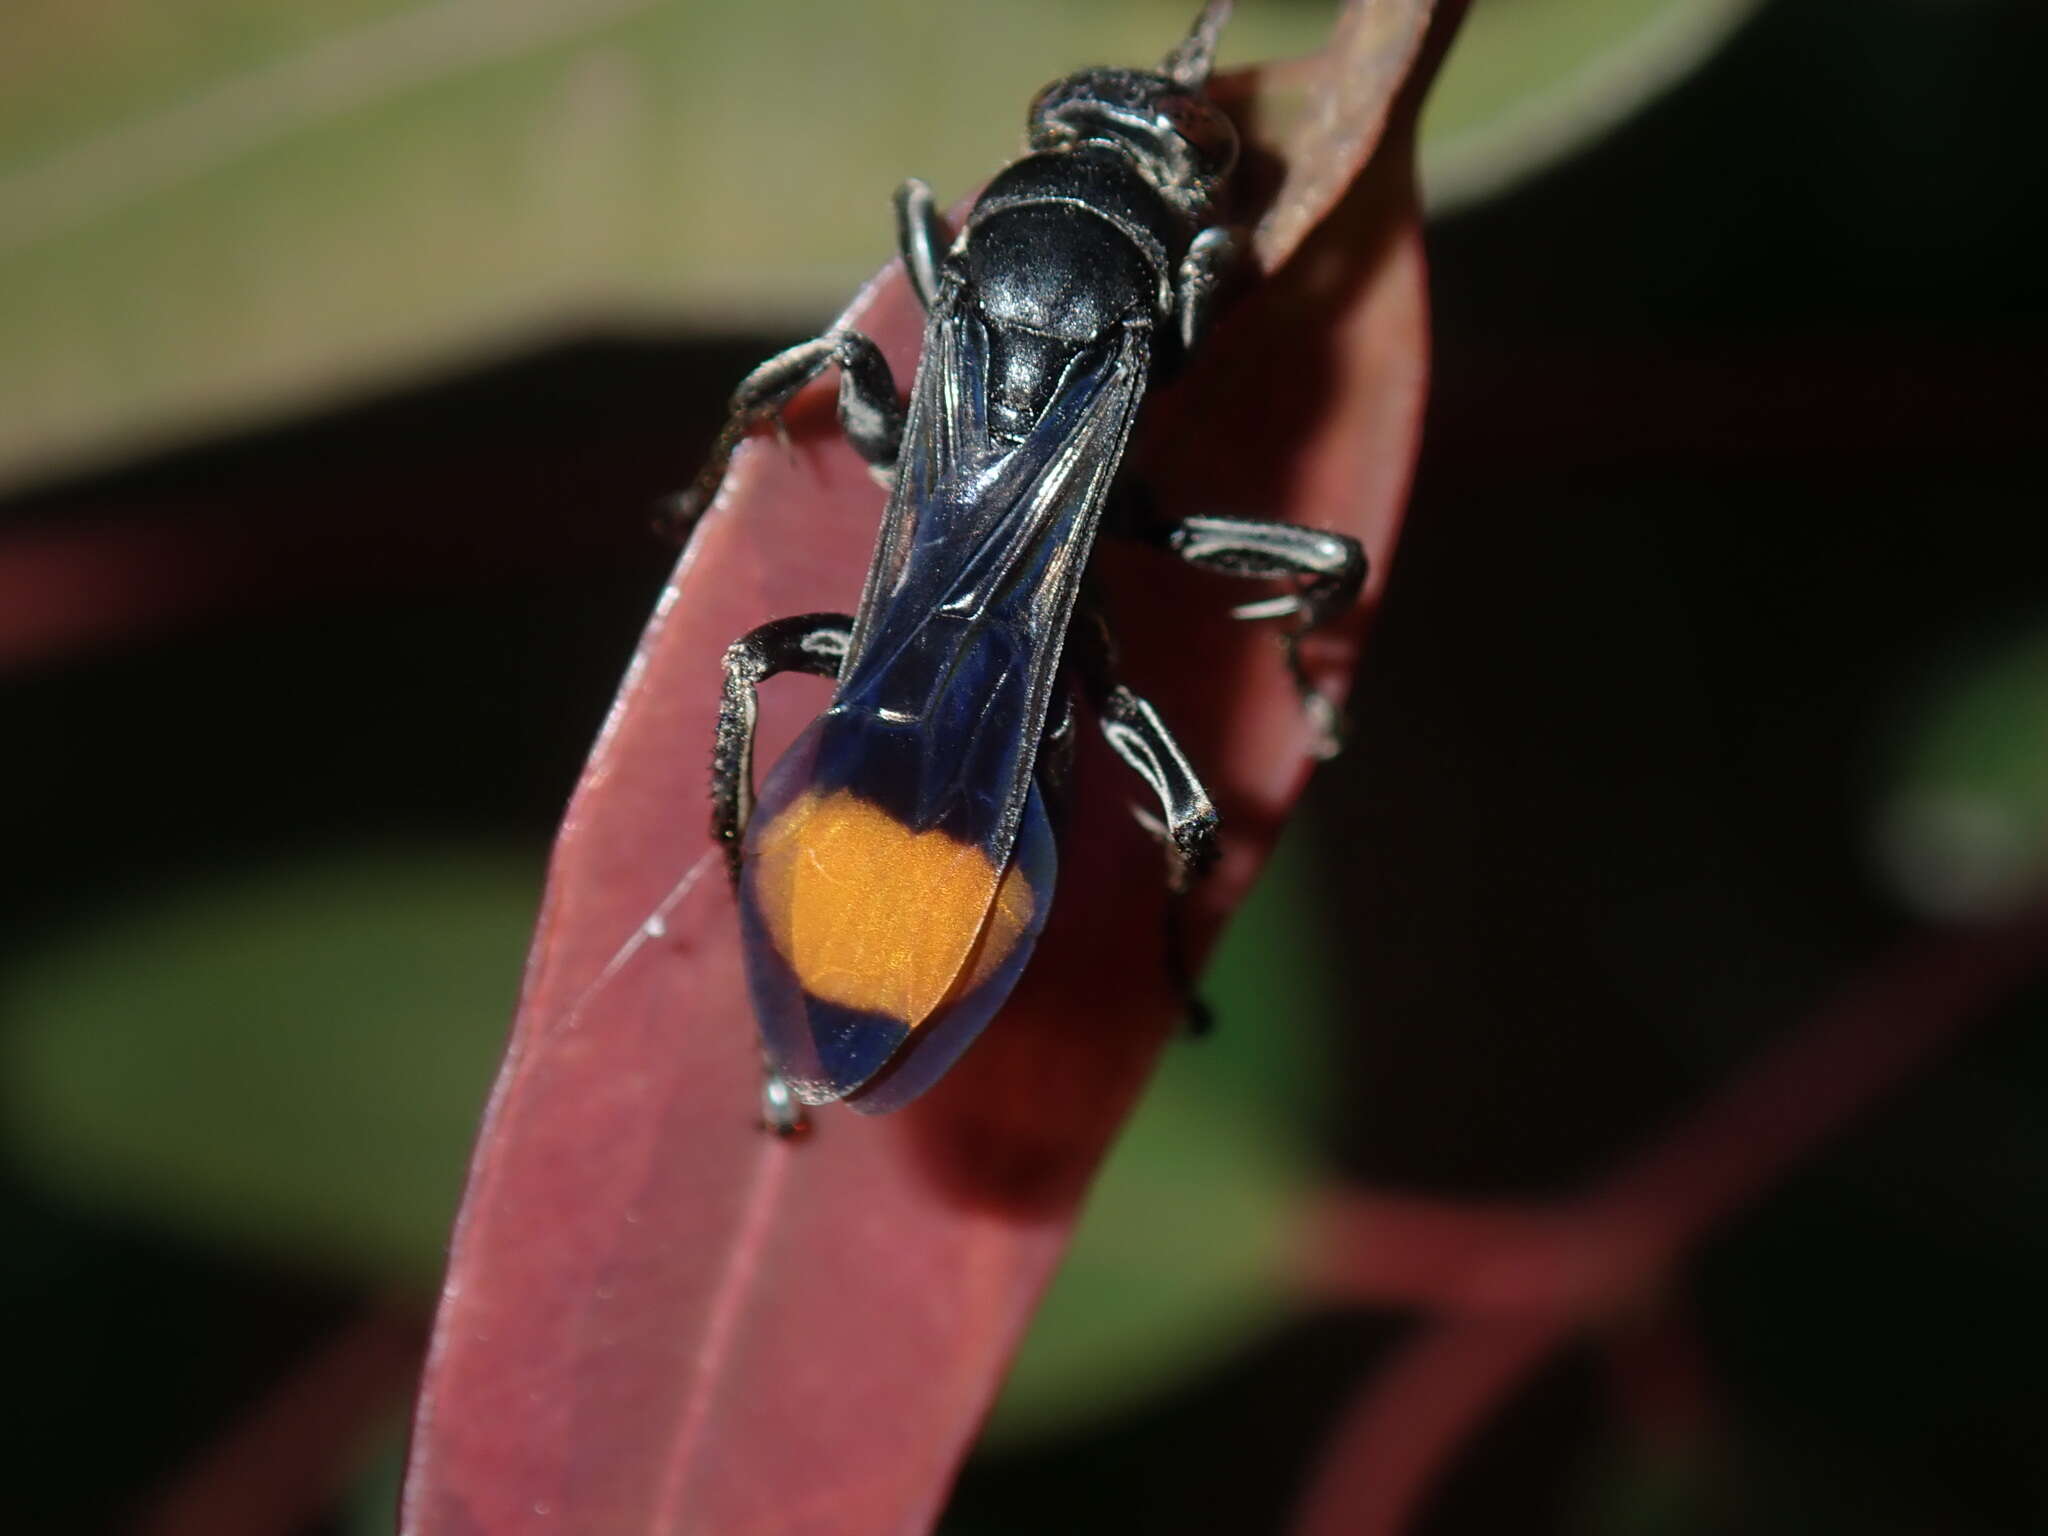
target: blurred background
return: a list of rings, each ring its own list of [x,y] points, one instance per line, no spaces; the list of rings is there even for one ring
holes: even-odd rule
[[[823,323],[890,252],[889,189],[913,172],[955,198],[1011,152],[1030,90],[1077,63],[1152,58],[1192,5],[900,1],[857,7],[672,0],[16,0],[0,18],[0,777],[0,1314],[7,1322],[9,1531],[385,1532],[411,1375],[476,1114],[504,1035],[553,824],[670,560],[646,513],[692,471],[740,370]],[[1307,1283],[1349,1190],[1451,1202],[1559,1201],[1599,1185],[1918,929],[2009,918],[2038,890],[2048,853],[2048,544],[2038,423],[2048,342],[2048,143],[2038,109],[2048,14],[2029,0],[1477,0],[1425,123],[1439,376],[1408,535],[1361,674],[1355,749],[1326,772],[1211,974],[1220,1036],[1176,1051],[1121,1146],[946,1531],[1278,1531],[1343,1404],[1419,1328],[1413,1309],[1349,1303]],[[2048,989],[2038,979],[1709,1232],[1666,1283],[1551,1356],[1466,1441],[1412,1524],[1430,1532],[2024,1532],[2048,1528],[2048,1357],[2032,1319],[2048,1286]],[[1225,65],[1313,47],[1326,7],[1245,0]]]

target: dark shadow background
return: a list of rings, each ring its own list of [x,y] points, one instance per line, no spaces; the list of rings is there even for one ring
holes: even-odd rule
[[[2048,16],[2033,0],[1778,0],[1704,71],[1588,155],[1432,232],[1440,376],[1410,528],[1355,701],[1359,745],[1315,790],[1328,933],[1360,974],[1348,1113],[1329,1132],[1345,1168],[1372,1185],[1501,1197],[1570,1191],[1601,1171],[1908,926],[1873,870],[1873,794],[1890,734],[1928,677],[1988,638],[2040,623],[2048,593],[2039,418],[2048,324],[2041,75]],[[133,892],[341,837],[485,830],[542,848],[668,562],[642,512],[693,469],[730,380],[784,336],[717,343],[592,338],[331,416],[34,492],[0,507],[0,541],[61,529],[178,529],[242,562],[203,615],[2,678],[0,964]],[[2048,1288],[2048,1056],[2040,988],[1913,1089],[1854,1130],[1704,1251],[1686,1299],[1711,1365],[1712,1443],[1647,1461],[1620,1440],[1592,1357],[1559,1363],[1470,1446],[1425,1524],[1429,1531],[2019,1532],[2048,1526],[2048,1360],[2033,1316]],[[225,1425],[359,1300],[81,1214],[0,1175],[0,1311],[8,1320],[10,1530],[103,1531]],[[1337,1317],[1300,1325],[1178,1399],[1085,1440],[975,1464],[962,1483],[948,1531],[1274,1531],[1334,1410],[1405,1319]]]

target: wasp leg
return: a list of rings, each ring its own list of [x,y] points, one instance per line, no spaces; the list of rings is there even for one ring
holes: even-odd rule
[[[1140,820],[1158,835],[1166,855],[1168,899],[1166,911],[1165,960],[1169,981],[1184,1007],[1193,1033],[1207,1033],[1213,1017],[1197,993],[1187,954],[1182,903],[1193,882],[1217,857],[1219,818],[1213,803],[1185,754],[1152,705],[1115,678],[1113,652],[1108,632],[1097,616],[1084,614],[1075,629],[1076,666],[1110,747],[1153,790],[1164,813],[1163,824],[1141,815]]]
[[[1341,743],[1341,723],[1335,706],[1313,686],[1303,667],[1298,649],[1301,637],[1343,615],[1355,604],[1369,567],[1361,544],[1348,536],[1279,521],[1242,517],[1197,515],[1152,531],[1148,537],[1193,566],[1247,578],[1291,580],[1295,585],[1291,593],[1238,606],[1232,615],[1248,620],[1295,616],[1298,621],[1282,636],[1287,667],[1319,736],[1319,756],[1334,756]]]
[[[1167,850],[1169,888],[1177,894],[1185,891],[1216,857],[1218,818],[1212,802],[1181,749],[1152,705],[1121,683],[1113,683],[1094,699],[1102,731],[1113,750],[1155,793],[1165,814],[1163,841]]]
[[[1213,1015],[1198,993],[1187,953],[1183,904],[1191,883],[1217,856],[1218,817],[1213,804],[1182,751],[1151,704],[1120,683],[1112,684],[1096,701],[1100,724],[1112,749],[1154,790],[1165,813],[1162,842],[1167,854],[1167,895],[1164,954],[1169,983],[1181,1001],[1192,1032],[1205,1035],[1213,1026]]]
[[[752,758],[757,715],[757,686],[769,677],[793,671],[836,679],[851,637],[852,619],[845,614],[810,614],[770,622],[752,630],[729,646],[725,655],[723,696],[717,723],[712,766],[712,835],[725,851],[730,877],[738,884],[741,840],[753,806]],[[765,1060],[760,1112],[764,1127],[779,1136],[794,1137],[808,1129],[805,1117],[787,1082]]]
[[[1079,738],[1077,705],[1069,676],[1056,691],[1046,726],[1042,731],[1035,772],[1057,837],[1063,830],[1069,809],[1074,765]]]
[[[1317,629],[1345,613],[1356,601],[1369,567],[1362,546],[1351,537],[1291,523],[1250,517],[1199,515],[1187,517],[1154,532],[1150,537],[1189,564],[1227,574],[1251,578],[1296,580],[1298,588],[1289,594],[1242,605],[1232,612],[1239,618],[1258,619],[1300,615],[1300,631]]]
[[[1193,351],[1212,321],[1219,293],[1242,253],[1237,236],[1227,227],[1213,226],[1196,234],[1176,273],[1176,303],[1179,337],[1184,350]]]
[[[802,343],[767,360],[743,379],[731,398],[728,418],[697,477],[688,488],[669,500],[659,516],[665,532],[683,543],[710,504],[724,478],[731,455],[753,427],[764,421],[779,421],[781,411],[794,395],[831,365],[839,366],[838,416],[850,445],[872,466],[885,474],[893,472],[906,419],[889,365],[874,343],[858,332],[838,330]]]
[[[929,311],[938,296],[940,255],[951,241],[937,212],[930,186],[914,177],[903,182],[894,197],[898,244],[911,284],[923,308]]]
[[[739,875],[741,839],[753,809],[753,746],[758,713],[756,688],[768,677],[793,672],[837,679],[850,640],[853,622],[846,614],[818,613],[777,620],[757,627],[730,645],[725,654],[723,696],[717,722],[712,765],[712,835],[725,852],[729,873],[736,883]]]

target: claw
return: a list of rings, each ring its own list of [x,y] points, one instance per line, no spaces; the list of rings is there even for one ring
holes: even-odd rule
[[[1319,761],[1330,761],[1342,752],[1345,722],[1338,708],[1315,684],[1306,671],[1300,656],[1301,631],[1296,630],[1282,636],[1283,652],[1287,668],[1310,724],[1312,733],[1311,751]]]
[[[764,1074],[761,1098],[761,1119],[763,1129],[783,1139],[794,1139],[807,1135],[811,1127],[800,1102],[796,1100],[787,1081],[778,1073],[769,1068]]]

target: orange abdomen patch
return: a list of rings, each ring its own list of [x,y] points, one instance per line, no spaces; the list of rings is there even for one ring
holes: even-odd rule
[[[1000,967],[1033,919],[1034,892],[1017,867],[999,870],[980,847],[936,831],[917,832],[851,790],[811,792],[798,796],[749,840],[754,902],[776,949],[809,995],[844,1008],[891,1017],[913,1028]]]

